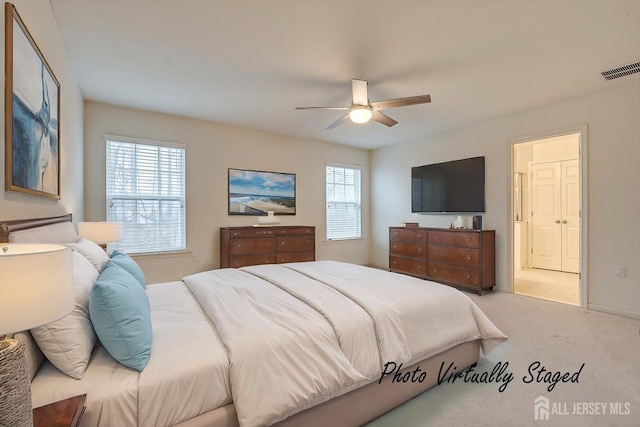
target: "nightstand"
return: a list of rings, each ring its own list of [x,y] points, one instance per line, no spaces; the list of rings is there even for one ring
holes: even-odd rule
[[[36,408],[33,411],[33,417],[34,427],[78,427],[85,409],[86,394],[83,394]]]

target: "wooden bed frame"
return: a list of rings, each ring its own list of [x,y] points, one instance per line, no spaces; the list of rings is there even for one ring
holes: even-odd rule
[[[478,340],[460,344],[403,369],[403,372],[413,372],[418,365],[421,370],[427,372],[427,378],[421,383],[394,383],[391,376],[386,376],[379,385],[378,377],[367,385],[300,412],[276,424],[282,427],[290,427],[301,425],[312,427],[320,427],[328,425],[359,426],[402,404],[437,384],[437,373],[442,362],[448,364],[452,362],[461,370],[478,361],[480,352],[480,344]],[[232,403],[200,415],[176,425],[180,427],[237,427],[238,423],[235,408]],[[72,214],[54,217],[5,221],[0,223],[0,243],[8,243],[11,232],[71,221]]]

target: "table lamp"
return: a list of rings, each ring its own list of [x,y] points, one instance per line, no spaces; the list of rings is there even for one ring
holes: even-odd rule
[[[66,246],[46,244],[0,244],[0,418],[6,425],[33,427],[30,375],[25,344],[21,341],[6,338],[6,334],[27,330],[60,319],[71,312],[75,303],[72,285],[72,271],[71,250]]]
[[[121,237],[121,223],[115,222],[80,222],[78,226],[78,233],[80,237],[90,240],[96,243],[106,250],[106,244],[119,241]]]

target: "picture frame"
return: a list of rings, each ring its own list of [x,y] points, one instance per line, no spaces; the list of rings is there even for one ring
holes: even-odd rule
[[[60,119],[60,85],[49,65],[19,15],[14,5],[5,2],[5,191],[19,192],[54,199],[60,199]]]
[[[242,169],[228,168],[228,215],[262,216],[272,212],[276,215],[296,215],[296,175],[292,173],[273,172]]]

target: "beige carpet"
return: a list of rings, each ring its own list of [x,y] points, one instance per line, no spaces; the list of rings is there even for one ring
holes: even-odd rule
[[[480,297],[468,294],[488,316],[510,339],[481,360],[475,369],[477,373],[489,372],[499,363],[509,363],[507,371],[513,373],[513,379],[503,392],[499,392],[500,383],[479,384],[459,382],[441,384],[370,423],[369,427],[395,426],[640,426],[640,321],[587,310],[573,306],[536,299],[524,296],[497,292],[489,292]],[[559,383],[549,392],[547,383],[524,383],[523,378],[529,379],[528,370],[533,362],[540,362],[547,370],[573,373],[585,364],[578,378],[579,383]],[[540,395],[549,399],[549,420],[534,420],[534,402]],[[571,415],[577,409],[586,414]],[[594,413],[596,409],[604,414]]]

